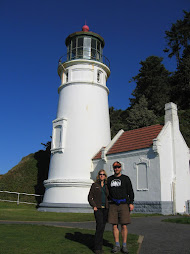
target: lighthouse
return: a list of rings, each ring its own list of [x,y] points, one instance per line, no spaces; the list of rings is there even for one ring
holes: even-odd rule
[[[84,25],[81,31],[70,34],[65,41],[67,52],[65,56],[60,58],[58,66],[58,73],[61,83],[58,89],[59,99],[56,119],[53,122],[51,150],[51,155],[48,179],[44,181],[45,191],[43,201],[39,207],[39,211],[76,212],[88,212],[90,208],[88,204],[87,198],[90,187],[93,181],[92,176],[93,169],[92,158],[102,147],[106,147],[111,142],[110,127],[108,97],[109,90],[105,84],[110,74],[109,60],[103,54],[104,40],[100,35],[90,31],[88,26]]]

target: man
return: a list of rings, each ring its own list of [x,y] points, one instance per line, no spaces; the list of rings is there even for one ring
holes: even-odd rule
[[[127,244],[126,246],[127,240],[127,236],[128,232],[127,228],[127,224],[130,224],[130,213],[134,208],[133,201],[134,203],[134,194],[130,178],[128,176],[121,174],[121,163],[117,161],[113,163],[114,175],[112,175],[108,178],[107,183],[109,191],[110,199],[108,222],[112,224],[115,243],[115,245],[112,250],[112,253],[116,253],[120,252],[119,233],[118,224],[121,224],[122,246],[121,252],[122,250],[122,252],[127,254],[128,253]]]

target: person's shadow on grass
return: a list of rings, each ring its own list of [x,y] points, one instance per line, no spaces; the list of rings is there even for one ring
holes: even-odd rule
[[[84,234],[80,232],[76,232],[72,233],[67,233],[65,234],[65,238],[70,240],[73,241],[80,243],[86,246],[92,251],[94,250],[94,235],[92,234]],[[103,240],[103,246],[106,246],[112,248],[112,244],[108,241],[104,239]]]

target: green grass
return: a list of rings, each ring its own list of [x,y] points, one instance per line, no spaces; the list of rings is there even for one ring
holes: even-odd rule
[[[25,225],[0,225],[0,243],[1,253],[6,254],[44,254],[65,254],[82,253],[86,254],[89,253],[93,253],[94,230],[88,230],[65,228],[59,228],[47,226]],[[103,249],[105,254],[109,253],[112,247],[113,241],[113,237],[111,232],[105,232],[104,235]],[[128,247],[131,254],[137,254],[138,245],[137,243],[138,237],[137,235],[128,235]]]
[[[77,222],[88,221],[92,221],[94,220],[94,216],[93,214],[75,213],[64,213],[44,212],[40,212],[36,209],[35,205],[29,205],[21,204],[17,205],[16,203],[0,202],[0,220],[22,221],[57,221],[68,222],[72,222],[79,221]]]
[[[162,220],[165,222],[177,223],[182,224],[190,224],[190,217],[188,216],[183,216],[179,218],[174,218]]]
[[[37,210],[35,205],[20,204],[18,205],[15,203],[4,202],[0,202],[0,220],[22,221],[57,221],[68,222],[72,222],[79,221],[77,222],[90,221],[94,221],[94,216],[92,212],[92,214],[86,213],[64,213],[44,212],[40,212]],[[145,216],[143,217],[150,216],[159,216],[159,214],[154,214],[150,215],[146,214],[132,214],[132,217],[140,217]]]
[[[151,214],[139,213],[131,213],[131,217],[149,217],[160,216],[164,216],[164,215],[156,213]]]
[[[95,231],[93,230],[46,226],[19,224],[18,225],[12,224],[0,224],[0,253],[5,254],[28,254],[32,253],[39,254],[54,254],[93,253],[93,249],[94,235]],[[36,210],[35,206],[31,205],[18,204],[4,202],[0,202],[0,220],[21,221],[60,221],[64,222],[81,221],[91,221],[95,219],[93,214],[60,213],[40,212]],[[104,231],[104,238],[103,249],[105,254],[110,253],[113,243],[113,237],[112,232]],[[137,254],[138,245],[137,241],[139,236],[130,234],[128,236],[128,247],[131,253]]]

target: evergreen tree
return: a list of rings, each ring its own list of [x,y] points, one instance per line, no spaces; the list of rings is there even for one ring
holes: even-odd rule
[[[128,130],[139,128],[159,123],[157,122],[157,118],[153,111],[148,109],[148,103],[144,95],[139,99],[139,102],[134,105],[129,111],[129,114],[126,120],[127,126],[128,126]]]
[[[186,109],[188,110],[179,110],[178,113],[180,126],[180,130],[189,148],[190,146],[190,127],[189,129],[190,123],[190,109]]]
[[[111,134],[112,138],[115,136],[120,129],[126,129],[125,127],[124,120],[126,118],[122,116],[125,115],[125,111],[124,111],[120,109],[118,110],[113,108],[115,107],[110,107],[109,109],[110,119]]]
[[[170,52],[168,56],[171,58],[171,57],[176,56],[177,63],[179,64],[181,60],[181,57],[184,51],[185,50],[186,50],[189,45],[190,41],[190,12],[184,11],[184,16],[183,20],[177,20],[176,23],[172,24],[171,28],[169,31],[165,31],[166,36],[165,37],[165,38],[167,42],[168,48],[165,49],[164,52]]]
[[[176,103],[177,104],[179,109],[189,109],[190,107],[190,45],[185,51],[178,66],[177,70],[172,77],[172,83],[171,81],[172,87],[172,101]]]
[[[148,109],[153,110],[155,114],[159,116],[163,114],[164,114],[164,105],[170,101],[170,75],[171,73],[167,70],[166,69],[162,63],[163,58],[155,56],[150,56],[144,61],[140,61],[141,67],[137,76],[133,77],[133,79],[136,83],[136,87],[132,93],[132,95],[135,97],[130,99],[131,104],[132,108],[136,103],[138,103],[140,98],[144,95],[147,100],[148,104]]]

